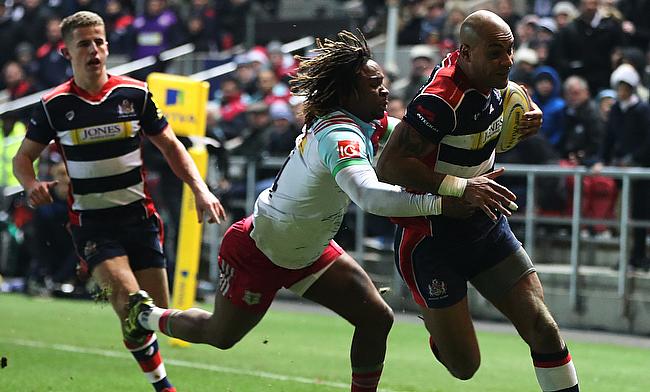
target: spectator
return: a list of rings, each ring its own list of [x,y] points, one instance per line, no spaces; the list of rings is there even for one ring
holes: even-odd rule
[[[129,9],[123,6],[121,0],[106,0],[105,17],[106,27],[111,54],[129,55],[134,51],[132,39],[134,35],[133,24],[135,18],[131,13]]]
[[[600,92],[596,97],[596,102],[598,106],[599,112],[599,118],[605,123],[607,122],[611,108],[616,101],[617,96],[615,91],[611,89],[605,89]]]
[[[27,77],[22,67],[16,61],[11,61],[6,63],[3,69],[3,74],[4,84],[6,87],[10,100],[14,100],[29,95],[38,91],[37,86]],[[31,109],[28,107],[20,110],[14,114],[20,119],[26,119],[28,116]]]
[[[54,15],[47,5],[42,4],[42,0],[24,0],[21,4],[17,4],[14,10],[14,19],[19,26],[18,33],[17,42],[27,41],[35,48],[39,47],[46,39],[45,34],[47,21],[54,16]]]
[[[514,52],[514,63],[510,73],[510,80],[523,85],[530,91],[533,91],[533,82],[535,70],[538,63],[538,57],[536,51],[530,48],[523,47],[518,49]]]
[[[11,18],[9,10],[6,6],[5,1],[0,1],[0,68],[4,66],[5,63],[11,60],[16,44],[18,33],[18,27]],[[4,88],[0,81],[0,89]]]
[[[581,0],[579,16],[556,34],[551,44],[549,56],[549,62],[559,73],[562,79],[574,74],[584,77],[589,83],[590,91],[597,92],[602,89],[607,88],[611,71],[611,66],[609,58],[613,50],[623,42],[623,37],[620,23],[615,19],[602,13],[598,8],[600,0]]]
[[[25,77],[33,84],[39,84],[33,79],[38,75],[39,71],[39,61],[35,58],[36,54],[34,49],[29,42],[22,42],[16,45],[15,52],[15,59],[22,68],[25,74]]]
[[[577,17],[579,13],[577,9],[572,2],[568,1],[559,1],[553,6],[552,11],[553,17],[555,21],[558,31],[566,27],[570,23]]]
[[[512,0],[496,0],[495,13],[501,17],[509,26],[512,31],[516,31],[516,27],[521,17],[514,9]]]
[[[405,3],[404,16],[403,18],[404,22],[398,34],[398,43],[401,45],[413,45],[422,43],[422,35],[421,33],[422,23],[427,12],[428,11],[426,1],[420,0],[412,0]]]
[[[562,158],[570,161],[575,164],[591,166],[599,159],[598,155],[601,149],[604,138],[605,126],[599,114],[599,110],[595,102],[591,100],[588,84],[584,79],[578,76],[570,76],[564,83],[564,95],[566,104],[565,111],[565,129],[559,144]]]
[[[425,42],[428,36],[433,33],[439,34],[442,30],[446,20],[447,16],[444,5],[444,0],[431,0],[427,6],[427,10],[422,20],[419,35],[419,42]]]
[[[616,90],[617,100],[610,112],[607,124],[606,137],[601,154],[601,162],[594,166],[594,172],[600,171],[603,163],[622,167],[633,166],[650,167],[650,105],[640,100],[635,91],[640,82],[640,78],[634,67],[628,64],[622,64],[611,74],[611,87]],[[650,220],[650,180],[637,180],[632,183],[632,208],[631,215],[633,219],[642,220]],[[633,246],[629,264],[633,267],[646,270],[650,269],[650,261],[646,253],[646,228],[633,228]]]
[[[217,49],[216,41],[210,31],[211,30],[210,25],[205,25],[205,19],[199,14],[191,14],[186,23],[186,28],[188,36],[188,42],[194,44],[194,50],[198,52],[209,52],[216,51]]]
[[[270,130],[267,151],[271,156],[278,156],[285,157],[294,147],[296,138],[300,133],[300,129],[296,127],[291,109],[288,103],[278,101],[271,104],[269,112],[272,120],[272,125]]]
[[[584,79],[578,76],[570,76],[564,83],[564,94],[566,102],[565,115],[566,127],[560,145],[563,160],[561,165],[570,166],[584,165],[591,166],[599,159],[598,155],[603,143],[604,138],[605,124],[602,120],[595,102],[591,100],[588,84]],[[594,219],[613,219],[618,194],[614,178],[597,175],[582,178],[582,217]],[[598,224],[589,229],[585,228],[581,231],[583,236],[594,234],[600,238],[611,238],[611,233],[604,224]],[[566,179],[569,196],[573,192],[574,178],[570,175]],[[571,208],[567,213],[572,211],[572,199],[568,199]]]
[[[289,100],[289,104],[291,105],[291,109],[293,114],[295,123],[298,129],[302,129],[305,124],[304,105],[305,97],[292,95]]]
[[[544,136],[555,149],[559,151],[560,146],[559,144],[564,132],[564,113],[565,103],[561,95],[561,81],[559,76],[555,70],[548,66],[541,66],[536,69],[533,80],[534,86],[532,97],[533,101],[539,106],[543,113],[543,122],[539,133]]]
[[[261,71],[258,76],[257,83],[257,92],[251,97],[253,101],[261,101],[268,105],[278,101],[288,102],[290,95],[289,89],[287,85],[277,80],[275,73],[271,70],[266,69]]]
[[[104,10],[104,0],[62,0],[59,9],[58,14],[62,16],[70,15],[79,11],[89,11],[97,13],[102,14]]]
[[[201,31],[199,42],[203,42],[203,45],[207,45],[207,48],[211,50],[218,50],[220,45],[219,38],[222,34],[220,25],[217,17],[217,13],[213,5],[207,0],[192,0],[189,12],[189,17],[188,26],[191,27],[194,23],[194,31]],[[200,25],[202,29],[196,28]]]
[[[650,0],[620,0],[617,4],[624,18],[622,28],[627,42],[632,45],[644,49],[649,48],[650,42]]]
[[[453,47],[455,48],[458,46],[460,39],[460,26],[467,15],[464,9],[458,6],[455,6],[450,9],[444,25],[442,29],[441,34],[442,40],[440,45],[443,43],[453,43]]]
[[[439,56],[435,49],[428,45],[416,45],[411,48],[409,55],[411,62],[411,71],[409,77],[409,82],[402,93],[402,97],[405,101],[409,101],[416,95],[418,91],[428,79],[434,67],[439,60]]]
[[[61,55],[60,50],[64,45],[62,39],[60,25],[61,19],[57,17],[48,20],[46,26],[46,31],[47,41],[37,49],[36,56],[38,63],[38,72],[37,77],[40,87],[45,88],[49,88],[62,83],[72,77],[72,69],[68,61]]]
[[[532,47],[536,42],[539,18],[535,15],[526,15],[519,21],[516,28],[515,39],[515,46],[517,49],[523,47]]]
[[[222,33],[220,47],[223,49],[228,49],[235,45],[243,43],[246,32],[246,17],[251,10],[251,0],[217,0],[215,7],[218,19],[218,23],[222,28]]]
[[[175,47],[184,40],[177,16],[167,5],[167,0],[147,0],[145,4],[145,13],[135,18],[133,25],[134,26],[135,44],[132,58],[137,59],[151,55],[157,55],[164,50]]]
[[[297,67],[297,64],[293,56],[284,53],[281,48],[282,46],[280,42],[276,41],[272,41],[267,44],[266,49],[271,68],[275,73],[278,80],[286,84],[289,82],[290,77],[294,74]]]
[[[235,71],[235,79],[237,79],[240,84],[242,91],[250,96],[256,92],[257,84],[257,74],[248,55],[249,54],[240,54],[235,57],[235,62],[237,67]]]
[[[231,78],[227,78],[221,81],[217,97],[218,103],[220,107],[220,128],[222,129],[224,140],[228,140],[238,136],[247,125],[245,112],[247,104],[250,98],[244,95],[237,79]]]

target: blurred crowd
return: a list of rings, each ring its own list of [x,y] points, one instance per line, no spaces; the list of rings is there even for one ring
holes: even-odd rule
[[[521,143],[516,149],[497,158],[499,162],[538,164],[585,165],[597,172],[604,166],[650,167],[650,111],[648,92],[650,77],[650,0],[582,0],[570,1],[538,0],[530,1],[500,0],[479,2],[434,0],[401,0],[397,43],[408,48],[410,69],[387,69],[386,85],[391,91],[388,110],[390,116],[401,118],[408,103],[444,55],[457,48],[460,22],[475,8],[489,8],[509,23],[515,36],[514,63],[510,79],[526,86],[532,98],[544,111],[544,124],[540,134]],[[70,78],[69,64],[58,54],[62,38],[58,27],[61,17],[82,9],[94,10],[105,18],[111,53],[134,59],[191,41],[200,52],[218,52],[243,42],[246,33],[244,16],[254,3],[267,14],[276,16],[280,0],[201,0],[183,1],[161,0],[0,0],[0,64],[2,68],[1,86],[11,100],[60,83]],[[290,95],[288,81],[297,64],[292,55],[283,52],[281,42],[272,41],[253,47],[233,58],[237,70],[211,82],[214,93],[209,100],[206,135],[219,143],[209,149],[216,158],[219,177],[211,186],[225,204],[233,220],[245,214],[240,202],[246,196],[245,173],[239,173],[230,166],[231,156],[240,156],[251,162],[262,163],[266,157],[286,157],[305,122],[300,111],[304,100]],[[51,245],[64,240],[51,237],[54,227],[65,226],[65,178],[61,178],[55,204],[50,208],[32,211],[15,199],[5,200],[4,210],[12,213],[0,219],[16,250],[10,255],[24,261],[0,263],[0,274],[28,276],[45,287],[48,281],[63,282],[74,281],[74,258],[56,254],[73,254],[71,247]],[[174,260],[175,235],[180,217],[181,184],[151,146],[145,146],[145,158],[150,176],[149,187],[165,219],[168,259]],[[583,179],[582,216],[605,220],[615,217],[620,184],[610,177],[595,175]],[[573,179],[543,178],[538,183],[538,212],[551,216],[571,216]],[[368,37],[385,32],[386,9],[384,0],[358,0],[338,2],[364,11],[358,25]],[[10,157],[25,133],[25,113],[4,113],[2,119],[3,157]],[[632,219],[650,220],[650,184],[646,181],[633,181]],[[387,220],[373,218],[367,233],[373,246],[386,249],[392,246],[393,227]],[[647,269],[650,263],[646,255],[646,229],[635,228],[631,265]],[[41,160],[41,176],[64,176],[57,152],[52,149]],[[608,238],[616,234],[607,225],[585,225],[582,235]],[[256,180],[258,193],[272,182],[276,170],[259,167]],[[505,180],[523,204],[526,184],[511,176]],[[3,187],[15,185],[6,159],[3,164]],[[59,229],[61,237],[69,235]]]

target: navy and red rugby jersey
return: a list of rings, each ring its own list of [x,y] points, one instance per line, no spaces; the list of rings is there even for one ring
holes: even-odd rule
[[[154,103],[146,83],[124,76],[109,76],[109,80],[98,94],[92,95],[78,87],[72,79],[44,95],[35,108],[29,123],[26,138],[45,145],[54,140],[64,159],[71,180],[68,204],[72,224],[81,224],[79,213],[84,211],[111,212],[113,208],[141,204],[148,217],[156,211],[145,186],[145,174],[141,153],[141,132],[147,135],[159,135],[169,124]]]
[[[427,82],[409,104],[403,120],[428,140],[437,145],[436,149],[422,160],[436,172],[464,178],[472,178],[486,173],[493,169],[495,158],[495,148],[502,124],[503,101],[499,90],[479,91],[472,86],[460,67],[456,66],[459,55],[459,50],[449,54],[433,71]],[[462,229],[457,233],[465,236],[484,235],[484,231],[494,224],[482,211],[478,211],[475,215],[467,220],[455,221],[442,216],[407,218],[392,218],[395,222],[403,226],[424,230],[432,235],[439,231],[434,226],[443,224],[447,226],[461,223]],[[476,232],[470,229],[468,233],[468,227],[476,227]]]

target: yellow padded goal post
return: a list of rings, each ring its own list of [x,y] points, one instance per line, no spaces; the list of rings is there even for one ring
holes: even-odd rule
[[[205,136],[207,106],[209,87],[207,82],[194,80],[188,77],[159,73],[151,73],[147,79],[149,89],[152,93],[157,106],[165,116],[176,134],[182,136],[197,136],[201,137]],[[181,214],[179,223],[172,303],[172,307],[183,310],[188,309],[194,306],[196,292],[202,235],[202,225],[198,223],[194,196],[189,186],[184,183],[182,195]],[[207,178],[208,154],[204,145],[193,145],[188,150],[203,179]],[[180,339],[170,338],[170,344],[178,346],[187,346],[190,344]]]

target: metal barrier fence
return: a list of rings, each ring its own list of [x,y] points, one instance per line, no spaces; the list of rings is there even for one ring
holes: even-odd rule
[[[568,261],[571,267],[569,294],[572,308],[577,310],[579,293],[578,288],[580,240],[580,229],[582,224],[604,224],[619,230],[618,245],[618,296],[624,300],[628,289],[628,241],[630,228],[650,227],[650,221],[632,220],[630,216],[631,181],[641,179],[650,180],[650,168],[628,168],[606,167],[597,174],[584,167],[566,167],[555,165],[532,165],[506,164],[504,176],[517,176],[526,178],[526,207],[523,213],[514,214],[509,220],[513,222],[524,222],[524,243],[527,251],[534,260],[535,252],[536,225],[541,223],[551,225],[570,225],[570,257]],[[599,175],[621,180],[620,213],[618,218],[609,220],[589,219],[581,216],[582,190],[582,178]],[[539,215],[536,208],[536,180],[541,177],[566,177],[571,175],[574,179],[573,192],[571,196],[573,201],[573,214],[569,217],[548,217]],[[256,196],[257,169],[279,169],[285,158],[268,157],[256,162],[240,157],[231,157],[231,164],[243,174],[246,182],[246,195],[244,204],[247,214],[252,212]],[[363,241],[365,230],[365,214],[355,205],[350,211],[355,213],[355,244],[354,255],[357,260],[363,261],[365,253]]]

